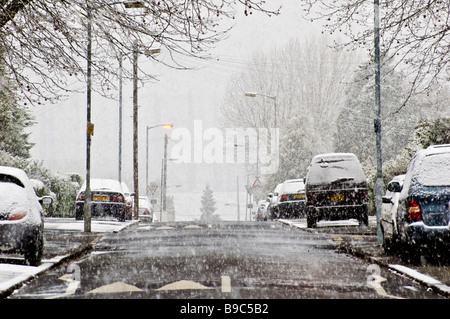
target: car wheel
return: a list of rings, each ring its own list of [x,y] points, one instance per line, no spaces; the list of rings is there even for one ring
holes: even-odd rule
[[[83,220],[83,210],[79,210],[77,209],[75,213],[75,220]]]
[[[38,235],[29,243],[28,243],[26,247],[24,256],[25,260],[29,265],[33,266],[37,266],[41,261],[43,253],[44,245],[43,234],[41,230]]]
[[[307,211],[306,217],[307,221],[307,227],[310,228],[316,228],[317,226],[317,219],[314,213],[314,208],[309,208]]]
[[[407,244],[403,244],[402,247],[400,254],[401,259],[405,262],[414,265],[419,265],[421,262],[421,252],[414,247],[414,246]]]
[[[368,212],[366,211],[362,213],[359,218],[359,222],[360,226],[368,226],[369,224],[368,216]]]
[[[392,241],[386,237],[383,226],[380,226],[382,241],[381,245],[385,253],[390,254],[392,251]]]

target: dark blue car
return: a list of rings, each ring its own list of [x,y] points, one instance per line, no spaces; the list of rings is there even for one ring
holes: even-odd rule
[[[398,240],[411,261],[418,261],[421,255],[428,257],[448,257],[450,253],[450,145],[435,145],[419,151],[414,156],[408,168],[400,195],[397,219],[398,235]]]

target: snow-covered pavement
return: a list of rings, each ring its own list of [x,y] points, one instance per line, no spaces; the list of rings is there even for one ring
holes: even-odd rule
[[[44,228],[47,230],[63,230],[84,231],[84,220],[76,220],[72,218],[46,218],[44,224]],[[120,222],[113,220],[91,220],[91,231],[94,233],[117,232],[133,224],[139,222],[136,220],[132,220],[124,222]]]

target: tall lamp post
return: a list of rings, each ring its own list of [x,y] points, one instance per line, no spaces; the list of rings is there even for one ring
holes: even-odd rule
[[[376,135],[377,161],[377,176],[375,188],[375,204],[376,208],[377,230],[377,238],[378,244],[382,245],[382,236],[380,223],[381,213],[382,198],[384,190],[384,185],[382,177],[382,159],[381,136],[381,110],[380,75],[380,59],[379,32],[380,28],[379,23],[379,0],[374,0],[374,41],[375,63],[375,95],[376,117],[374,121],[374,128]]]
[[[144,2],[140,1],[118,1],[95,7],[91,6],[90,2],[86,0],[87,8],[87,58],[87,119],[86,142],[86,180],[85,199],[83,207],[84,221],[84,232],[91,232],[91,198],[90,177],[91,173],[90,169],[91,155],[91,137],[94,133],[94,126],[91,120],[92,86],[92,11],[107,6],[111,6],[120,4],[124,5],[126,9],[140,8],[144,8],[145,6]]]
[[[149,179],[148,181],[149,175],[149,143],[148,136],[149,130],[158,127],[162,127],[167,129],[173,127],[173,124],[158,124],[160,125],[151,126],[147,126],[146,129],[146,190],[147,188],[146,193],[148,197],[148,193]]]
[[[135,198],[134,213],[134,218],[138,220],[139,204],[139,182],[138,178],[139,174],[138,161],[138,84],[138,57],[139,53],[137,45],[135,45],[133,51],[133,165],[134,187]],[[160,53],[160,49],[149,49],[142,53],[146,54],[145,55],[149,56]]]

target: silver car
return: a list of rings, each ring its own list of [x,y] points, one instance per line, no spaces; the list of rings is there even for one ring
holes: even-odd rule
[[[43,232],[44,228],[43,213],[41,202],[48,204],[53,200],[48,196],[39,199],[36,194],[29,179],[24,171],[16,168],[0,166],[0,250],[7,253],[23,253],[25,257],[25,261],[31,265],[36,265],[40,263],[42,257],[44,245]]]
[[[400,193],[402,189],[405,175],[399,175],[392,178],[392,180],[388,183],[386,193],[382,198],[381,215],[380,221],[383,240],[382,247],[387,251],[389,251],[395,238],[397,231],[397,218],[398,204]]]

